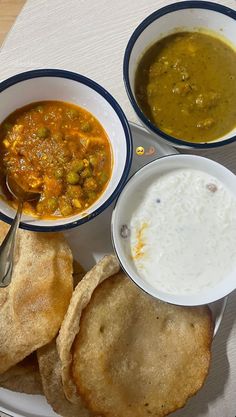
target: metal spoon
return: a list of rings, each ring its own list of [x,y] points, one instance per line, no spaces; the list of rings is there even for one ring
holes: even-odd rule
[[[16,234],[18,229],[22,214],[23,207],[23,203],[27,201],[31,201],[39,199],[41,193],[37,192],[33,192],[25,191],[12,177],[8,176],[6,178],[6,183],[7,187],[10,192],[18,201],[18,206],[16,215],[6,236],[0,248],[0,287],[5,287],[9,285],[11,281],[12,275],[14,256],[14,251],[16,239]]]

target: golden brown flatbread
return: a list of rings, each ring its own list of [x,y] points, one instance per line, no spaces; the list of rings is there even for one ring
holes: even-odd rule
[[[67,400],[64,394],[61,378],[61,365],[56,346],[56,341],[54,340],[42,348],[38,349],[37,353],[40,371],[43,387],[44,393],[48,402],[51,406],[55,412],[65,417],[87,417],[91,414],[86,410],[84,406],[81,407],[81,402],[79,399],[78,404],[73,404]]]
[[[61,364],[57,350],[55,338],[53,341],[37,350],[37,354],[44,394],[48,402],[55,412],[65,417],[88,417],[90,414],[83,405],[81,408],[81,401],[79,398],[78,403],[73,404],[66,399],[63,388],[61,376]],[[78,261],[73,260],[73,275],[74,287],[79,283],[85,274],[85,271]]]
[[[46,357],[45,364],[45,368],[47,375],[51,372],[53,378],[54,384],[58,389],[50,391],[50,383],[53,381],[49,380],[45,385],[44,390],[43,389],[36,352],[34,352],[17,364],[9,369],[4,373],[0,375],[0,386],[10,390],[27,394],[44,395],[45,389],[55,395],[63,405],[63,399],[65,399],[65,403],[63,408],[59,407],[56,411],[63,416],[63,410],[65,411],[66,407],[69,409],[71,404],[66,400],[62,388],[61,379],[57,378],[58,373],[57,371],[59,363],[59,358],[56,349],[55,339],[54,341],[42,348],[44,352],[43,358]],[[74,287],[81,280],[85,273],[84,269],[75,259],[73,262],[73,275]],[[55,361],[50,360],[52,347],[53,346],[55,353]],[[51,371],[50,368],[51,364],[55,365]],[[60,380],[60,387],[57,385]],[[46,353],[48,353],[48,361]],[[62,413],[59,413],[61,409]]]
[[[105,417],[162,417],[185,405],[188,398],[193,395],[201,388],[208,373],[211,355],[210,351],[213,331],[212,319],[208,307],[199,307],[189,308],[176,306],[161,302],[147,295],[134,285],[122,272],[101,283],[94,291],[89,303],[82,313],[80,321],[80,329],[73,346],[72,353],[73,357],[72,368],[73,377],[80,395],[92,411]]]
[[[78,405],[79,398],[73,381],[71,377],[70,369],[72,361],[71,349],[76,335],[78,334],[80,326],[80,319],[82,311],[88,304],[95,288],[105,279],[119,271],[119,263],[117,259],[114,255],[107,255],[91,269],[84,277],[74,290],[68,310],[62,324],[57,341],[57,347],[61,363],[61,368],[63,388],[66,396],[68,400]],[[81,408],[83,403],[81,400]]]
[[[34,352],[18,364],[14,366],[4,373],[0,375],[0,386],[7,389],[18,392],[28,394],[43,395],[42,381],[41,380],[36,353]]]
[[[0,374],[12,367],[38,348],[50,342],[58,332],[71,298],[73,288],[72,275],[72,256],[71,251],[63,235],[58,233],[34,233],[20,230],[18,235],[13,274],[11,284],[5,288],[0,288]],[[8,226],[0,221],[0,243],[8,231]]]

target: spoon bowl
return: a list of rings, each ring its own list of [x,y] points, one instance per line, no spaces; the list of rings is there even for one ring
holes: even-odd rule
[[[32,201],[36,200],[40,198],[40,191],[38,190],[34,191],[26,190],[11,176],[7,175],[6,180],[6,185],[9,191],[17,200],[25,202],[28,201]]]

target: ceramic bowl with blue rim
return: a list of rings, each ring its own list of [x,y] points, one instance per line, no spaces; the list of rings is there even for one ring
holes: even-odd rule
[[[79,106],[85,109],[94,115],[99,121],[105,130],[109,138],[113,155],[113,166],[111,177],[105,190],[100,196],[86,211],[86,213],[79,213],[70,217],[47,219],[37,218],[23,213],[21,224],[22,228],[34,231],[56,231],[69,229],[82,224],[94,218],[106,209],[119,194],[123,188],[128,176],[132,160],[132,139],[128,122],[120,106],[110,94],[102,87],[95,82],[81,75],[67,71],[54,69],[41,69],[18,74],[0,83],[0,123],[10,114],[19,108],[35,102],[56,100],[71,103]],[[7,204],[7,202],[0,198],[0,219],[10,224],[15,215],[15,210]]]
[[[158,127],[145,115],[137,101],[135,95],[135,77],[137,68],[140,60],[147,50],[159,40],[169,35],[179,32],[186,32],[195,31],[199,29],[204,32],[215,35],[223,40],[236,50],[236,11],[222,5],[216,3],[205,1],[184,1],[171,4],[156,11],[143,20],[134,31],[129,40],[125,52],[123,66],[123,71],[124,81],[127,93],[134,110],[142,124],[159,139],[177,147],[184,148],[212,148],[221,146],[236,141],[236,119],[234,128],[226,134],[208,142],[192,142],[188,140],[178,139],[165,132]]]
[[[229,262],[223,254],[223,246],[231,241],[226,235],[227,226],[230,234],[236,234],[236,219],[233,206],[236,202],[236,176],[229,170],[222,165],[205,157],[194,155],[175,154],[164,156],[148,163],[130,177],[117,200],[112,214],[111,231],[114,250],[124,271],[138,287],[159,300],[178,305],[193,306],[211,303],[221,299],[236,289],[235,275],[236,271],[236,254],[232,242],[226,253],[232,250],[233,256],[229,255],[232,268],[229,267]],[[188,197],[185,199],[182,182],[177,177],[182,172],[182,181],[191,172],[198,178],[195,184],[192,175],[189,185],[185,186]],[[222,215],[230,206],[224,199],[220,200],[220,193],[224,188],[232,202],[232,215]],[[206,214],[213,203],[215,216],[209,215],[213,222],[213,226],[208,228],[210,222],[203,220],[202,213]],[[217,230],[217,220],[225,233],[220,232],[217,238],[212,238],[212,232]],[[211,182],[206,186],[201,183],[200,177],[208,178]],[[217,276],[221,262],[225,262],[220,279]],[[200,208],[204,194],[208,200],[203,203],[203,212]],[[169,269],[161,276],[163,263]],[[215,273],[206,271],[210,265],[215,268]],[[171,181],[162,185],[165,178],[169,178],[172,174]],[[184,275],[186,271],[186,290],[183,291],[184,283]],[[200,276],[205,273],[208,278],[201,281]],[[190,193],[196,198],[196,202],[191,201]],[[198,235],[201,242],[196,250]],[[217,249],[221,244],[220,254],[216,255]],[[183,266],[182,272],[178,273],[179,265]],[[219,205],[217,210],[215,203],[218,197]],[[203,227],[203,233],[199,231],[201,223]],[[212,257],[208,250],[212,246]],[[178,195],[178,187],[183,189]],[[178,252],[176,259],[172,254]],[[202,260],[206,254],[206,263]],[[213,182],[218,185],[212,188]],[[211,282],[205,283],[209,277]],[[164,249],[163,242],[167,242]],[[174,287],[170,283],[175,281]],[[184,214],[180,216],[182,209]],[[158,184],[155,189],[154,184]]]

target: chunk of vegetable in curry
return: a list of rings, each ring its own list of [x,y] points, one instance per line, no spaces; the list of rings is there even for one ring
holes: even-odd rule
[[[30,214],[46,218],[58,216],[70,216],[87,210],[99,197],[104,190],[111,176],[112,164],[112,155],[110,143],[107,134],[96,118],[83,108],[65,102],[49,101],[31,104],[12,113],[0,126],[0,150],[1,154],[0,173],[0,180],[7,199],[14,207],[15,202],[4,186],[6,174],[12,175],[25,190],[40,191],[41,197],[39,201],[24,204],[24,211]]]
[[[161,130],[176,138],[192,142],[208,142],[223,136],[236,127],[236,52],[220,39],[209,34],[200,31],[196,32],[182,32],[173,34],[160,40],[148,49],[139,62],[136,73],[135,82],[135,93],[137,101],[145,115]]]

